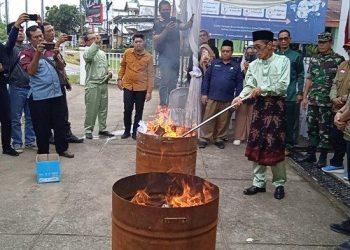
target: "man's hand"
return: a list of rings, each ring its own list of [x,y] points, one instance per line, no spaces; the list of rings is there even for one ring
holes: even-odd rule
[[[176,23],[172,21],[170,22],[166,25],[166,26],[164,30],[168,33],[176,28]]]
[[[37,15],[37,18],[36,23],[39,25],[37,26],[42,26],[43,22],[42,17],[39,15]]]
[[[338,98],[334,98],[331,100],[335,107],[337,108],[341,108],[344,104],[341,99],[341,97],[336,97]]]
[[[112,72],[108,72],[107,74],[108,76],[108,80],[110,80],[111,79],[113,75]]]
[[[308,103],[308,99],[304,97],[303,98],[303,99],[301,103],[302,106],[305,111],[307,108]]]
[[[95,44],[98,45],[100,45],[102,41],[101,36],[99,35],[97,35],[95,40]]]
[[[247,70],[248,70],[249,64],[249,62],[245,61],[244,64],[244,69]]]
[[[147,92],[145,100],[147,102],[151,100],[152,98],[152,93]]]
[[[339,130],[344,131],[344,130],[346,126],[346,122],[344,122],[340,121],[340,119],[341,113],[336,113],[336,114],[334,118],[334,124]]]
[[[121,90],[123,90],[122,84],[122,80],[117,80],[117,87]]]
[[[56,45],[59,45],[67,41],[68,39],[68,35],[64,33],[61,33],[56,43]]]
[[[250,94],[252,98],[255,98],[261,95],[262,91],[260,87],[257,87],[253,89]]]
[[[296,103],[298,103],[298,104],[302,102],[303,98],[303,96],[301,95],[297,95],[296,98]]]
[[[208,96],[206,95],[202,95],[201,97],[201,101],[204,106],[208,101]]]
[[[53,50],[54,55],[53,55],[56,59],[58,55],[59,55],[60,51],[58,46],[56,44],[55,47]]]
[[[242,98],[238,96],[234,98],[231,104],[235,106],[237,108],[243,103],[242,100]]]
[[[23,23],[29,20],[29,17],[27,13],[22,13],[18,18],[15,23],[14,25],[16,28],[20,28],[22,23]]]
[[[45,48],[44,42],[46,41],[42,40],[37,44],[37,51],[41,53],[43,53]]]

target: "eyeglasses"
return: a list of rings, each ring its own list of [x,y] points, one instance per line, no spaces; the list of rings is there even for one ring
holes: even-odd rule
[[[280,41],[288,41],[289,39],[289,37],[281,37],[277,39]]]
[[[254,45],[253,48],[258,51],[260,51],[266,48],[267,46],[267,44],[263,45],[259,45],[261,44],[257,45]]]

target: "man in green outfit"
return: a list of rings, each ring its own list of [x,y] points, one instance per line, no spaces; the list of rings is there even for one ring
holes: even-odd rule
[[[303,99],[304,77],[304,71],[303,58],[301,54],[294,50],[290,49],[291,37],[289,30],[282,30],[278,33],[279,47],[276,53],[280,55],[285,55],[290,61],[290,82],[287,89],[287,95],[285,100],[286,108],[286,120],[287,124],[286,131],[286,155],[289,155],[291,150],[296,143],[297,138],[298,134],[300,103]]]
[[[93,138],[92,134],[97,116],[99,121],[99,135],[102,136],[112,137],[114,135],[107,131],[106,130],[106,123],[108,108],[108,80],[112,78],[112,73],[108,71],[108,64],[106,54],[100,49],[101,41],[101,36],[94,34],[89,34],[85,36],[86,46],[90,46],[85,52],[83,56],[86,63],[85,70],[86,68],[85,95],[86,114],[84,126],[85,132],[85,136],[88,140]]]
[[[257,52],[258,59],[250,63],[245,78],[245,86],[239,95],[231,103],[237,106],[242,105],[242,99],[249,95],[256,99],[245,155],[249,160],[253,162],[253,185],[243,191],[244,195],[254,195],[260,192],[266,192],[266,174],[267,166],[270,166],[273,174],[272,182],[275,187],[274,197],[279,200],[285,197],[284,185],[287,179],[285,164],[285,98],[290,79],[290,62],[288,58],[274,53],[273,44],[273,32],[265,30],[260,30],[252,33],[254,47]]]
[[[332,35],[326,31],[318,35],[318,55],[311,59],[308,71],[307,72],[302,104],[305,110],[308,104],[307,122],[308,124],[308,135],[310,143],[307,154],[296,160],[299,162],[307,162],[311,163],[316,162],[316,150],[318,149],[321,153],[317,165],[318,169],[327,165],[327,153],[332,147],[330,140],[330,134],[333,120],[332,109],[332,103],[329,96],[338,66],[346,59],[332,50]]]

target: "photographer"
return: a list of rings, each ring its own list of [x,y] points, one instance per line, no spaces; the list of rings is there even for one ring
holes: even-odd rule
[[[28,21],[28,15],[24,13],[19,16],[19,17],[15,24],[10,31],[8,39],[6,44],[4,45],[0,43],[0,109],[1,137],[3,154],[7,154],[13,156],[17,156],[20,154],[14,150],[11,146],[11,124],[10,103],[9,92],[8,94],[7,86],[10,74],[11,74],[8,61],[9,61],[9,56],[13,49],[15,45],[19,30],[22,23]]]
[[[67,140],[70,143],[81,143],[85,140],[83,138],[79,138],[72,133],[71,129],[71,125],[69,121],[69,113],[67,100],[66,93],[66,88],[69,92],[71,90],[71,86],[69,84],[65,85],[64,86],[61,82],[61,89],[65,100],[64,105],[65,129]],[[46,42],[54,42],[55,36],[55,32],[54,28],[51,24],[47,22],[43,22],[42,27],[42,31]],[[56,42],[56,47],[58,47],[65,42],[69,40],[69,36],[63,33],[62,32],[59,38]],[[65,64],[64,60],[61,54],[58,55],[59,60],[60,60]],[[65,69],[64,69],[60,72],[65,75],[66,75]],[[51,141],[54,141],[52,137]]]
[[[30,47],[23,50],[20,57],[20,63],[30,76],[30,80],[29,103],[32,120],[37,139],[38,154],[49,154],[49,137],[51,125],[53,126],[54,132],[56,152],[61,156],[73,159],[74,155],[68,151],[68,144],[66,139],[64,117],[64,102],[65,102],[56,68],[60,69],[64,69],[64,63],[58,59],[59,50],[53,43],[45,43],[41,29],[37,26],[31,26],[26,31],[26,35],[30,42]]]
[[[193,21],[193,14],[191,19],[186,23],[182,23],[174,17],[171,17],[171,6],[168,1],[162,0],[159,4],[159,12],[161,16],[160,20],[156,21],[153,28],[154,32],[154,43],[156,47],[156,50],[159,55],[158,59],[158,63],[161,76],[161,82],[159,87],[160,105],[163,107],[167,107],[169,100],[169,95],[172,90],[176,88],[176,86],[179,76],[180,60],[180,35],[179,31],[188,29],[192,27]]]
[[[236,110],[236,114],[235,119],[236,117],[234,128],[234,139],[233,144],[237,146],[241,145],[241,141],[243,141],[247,139],[249,133],[252,116],[253,108],[253,101],[251,101],[243,104]],[[250,63],[254,61],[256,58],[256,53],[253,47],[247,47],[244,54],[241,64],[241,69],[244,74],[247,72]],[[238,92],[237,95],[239,94]]]

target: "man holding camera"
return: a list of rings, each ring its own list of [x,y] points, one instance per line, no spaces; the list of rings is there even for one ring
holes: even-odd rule
[[[28,95],[30,89],[29,82],[29,76],[20,65],[19,60],[20,52],[25,48],[24,41],[25,37],[23,27],[20,25],[18,29],[18,34],[15,46],[9,55],[8,67],[10,68],[9,85],[9,89],[11,108],[11,127],[12,147],[19,153],[23,153],[23,147],[30,149],[36,149],[35,139],[36,141],[35,134],[33,127],[29,108]],[[9,34],[12,29],[16,29],[16,22],[13,22],[7,25],[7,33]],[[24,137],[25,139],[23,144],[22,137],[22,114],[24,113],[25,122]],[[24,13],[22,17],[29,19],[28,15]]]
[[[159,88],[160,106],[167,107],[169,100],[169,96],[171,91],[176,88],[176,86],[179,76],[179,70],[180,64],[179,60],[180,54],[180,35],[179,30],[185,30],[191,28],[193,23],[193,16],[188,22],[184,24],[182,23],[174,17],[171,17],[171,6],[168,1],[162,0],[159,4],[159,12],[161,16],[160,20],[156,21],[153,28],[154,30],[154,41],[157,51],[159,55],[158,59],[158,63],[161,76],[161,82]]]
[[[19,16],[19,17],[10,31],[7,43],[4,45],[0,43],[0,108],[1,137],[3,154],[14,156],[18,156],[20,154],[14,150],[11,146],[11,126],[10,99],[8,91],[7,86],[12,69],[9,66],[9,57],[12,51],[15,46],[19,30],[22,24],[28,20],[28,16],[25,12]]]
[[[290,82],[288,86],[286,100],[285,98],[286,110],[286,119],[287,123],[286,132],[286,149],[285,153],[287,157],[290,153],[290,151],[296,143],[298,136],[299,118],[300,108],[300,104],[303,98],[304,78],[304,69],[303,58],[301,54],[294,50],[290,49],[291,37],[289,30],[282,30],[278,33],[279,49],[275,52],[280,55],[285,55],[290,61]]]
[[[65,128],[67,140],[70,143],[81,143],[85,140],[83,138],[79,138],[72,133],[70,124],[69,119],[68,102],[67,104],[66,88],[69,92],[71,89],[70,85],[68,86],[61,85],[62,92],[65,100],[64,106],[65,118]],[[42,29],[45,41],[48,42],[53,43],[55,38],[55,32],[54,28],[51,24],[47,22],[43,22],[42,27]],[[69,36],[63,33],[62,32],[59,38],[56,42],[56,47],[59,47],[63,43],[69,40]],[[61,54],[60,55],[59,53],[58,58],[64,62],[64,60]],[[65,70],[63,70],[63,71],[65,75]]]
[[[74,155],[68,151],[68,144],[66,139],[64,117],[64,102],[65,102],[56,68],[63,69],[65,65],[58,58],[59,51],[57,47],[52,48],[53,44],[45,43],[41,29],[37,26],[31,26],[26,31],[26,35],[30,42],[30,47],[21,51],[20,62],[22,66],[30,76],[29,104],[34,128],[37,139],[38,154],[49,154],[49,137],[51,126],[53,126],[54,132],[56,152],[61,156],[73,159]]]

